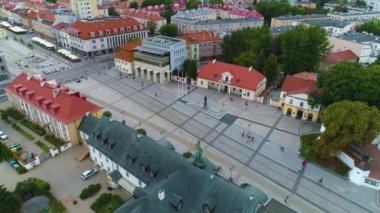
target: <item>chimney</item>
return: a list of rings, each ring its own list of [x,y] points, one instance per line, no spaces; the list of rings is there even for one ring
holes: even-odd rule
[[[212,62],[214,65],[216,61],[216,60],[215,58]]]
[[[250,67],[249,68],[249,72],[251,72],[253,68],[252,66]]]

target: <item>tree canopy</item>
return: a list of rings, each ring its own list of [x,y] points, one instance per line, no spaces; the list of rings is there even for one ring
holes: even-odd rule
[[[264,74],[267,78],[268,83],[270,84],[275,83],[278,77],[279,73],[279,68],[278,59],[276,55],[272,54],[266,59],[265,63],[264,70],[263,68]]]
[[[344,62],[334,66],[327,71],[321,73],[318,77],[318,85],[323,91],[321,99],[321,103],[326,107],[335,102],[342,101],[342,100],[359,101],[367,103],[371,106],[380,107],[380,65],[376,65],[365,68],[360,65],[360,64],[352,62]]]
[[[185,59],[184,66],[184,70],[186,74],[187,77],[191,79],[195,79],[197,75],[197,62],[198,61],[194,60],[187,59],[186,61]]]
[[[370,144],[380,131],[380,111],[375,107],[371,107],[362,102],[340,101],[342,102],[337,102],[329,106],[325,112],[322,118],[323,123],[326,129],[321,135],[320,139],[316,141],[314,148],[319,157],[325,158],[329,158],[335,155],[337,152],[346,150],[350,144],[354,144],[362,146]]]
[[[131,3],[130,1],[129,8],[139,9],[138,8],[138,3],[136,1],[132,1]]]
[[[109,7],[108,10],[109,17],[110,16],[120,16],[120,15],[116,9],[116,8],[112,6],[113,7]]]
[[[283,68],[284,74],[293,74],[304,71],[317,71],[321,60],[330,52],[331,48],[328,38],[327,32],[320,26],[316,25],[309,26],[299,25],[292,30],[286,32],[281,35],[281,61]]]
[[[222,0],[209,0],[209,3],[212,4],[224,4],[224,1]]]
[[[45,195],[49,192],[50,188],[50,184],[47,182],[43,180],[36,178],[28,178],[27,180],[17,183],[15,191],[15,193],[19,195],[23,200],[27,200],[35,196]]]
[[[1,212],[17,213],[20,212],[21,208],[21,201],[19,197],[14,193],[9,191],[2,185],[0,185],[0,206]]]
[[[145,7],[158,5],[165,4],[163,5],[167,6],[171,4],[171,0],[144,0],[143,2],[142,0],[141,7]]]
[[[154,35],[156,30],[157,26],[156,22],[149,20],[147,23],[147,25],[149,32],[150,35]]]
[[[197,0],[189,0],[188,2],[187,0],[186,7],[187,10],[194,9],[198,8],[202,3],[201,1]]]
[[[376,20],[369,22],[365,23],[357,28],[356,31],[361,32],[373,33],[375,35],[380,36],[380,20]]]
[[[55,3],[53,4],[57,3],[57,0],[46,0],[46,2],[51,3]]]
[[[160,31],[159,29],[161,35],[172,37],[177,37],[178,35],[178,30],[176,26],[177,25],[171,24],[166,24],[162,26],[161,25]]]

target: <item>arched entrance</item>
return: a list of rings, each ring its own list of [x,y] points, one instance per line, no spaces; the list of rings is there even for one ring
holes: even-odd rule
[[[291,116],[292,112],[292,110],[293,109],[289,108],[288,107],[286,115]]]
[[[296,119],[301,119],[303,115],[303,111],[301,110],[297,110]]]
[[[309,113],[307,118],[310,122],[313,118],[313,114],[311,113]]]

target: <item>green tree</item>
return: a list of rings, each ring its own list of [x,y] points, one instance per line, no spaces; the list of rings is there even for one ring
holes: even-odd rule
[[[376,20],[369,22],[365,23],[357,28],[356,31],[361,32],[373,33],[375,35],[380,36],[380,20]]]
[[[135,131],[140,134],[141,134],[146,136],[147,134],[146,130],[142,128],[140,128]]]
[[[355,0],[355,4],[356,6],[360,6],[364,7],[367,6],[366,1],[362,0]]]
[[[330,105],[325,112],[322,119],[326,130],[321,135],[320,139],[316,141],[314,149],[320,158],[329,158],[335,156],[337,152],[346,150],[350,144],[354,144],[362,146],[365,146],[371,143],[375,137],[380,133],[380,111],[375,107],[370,107],[366,104],[362,102],[341,101]]]
[[[266,59],[265,65],[263,70],[268,82],[268,83],[272,84],[273,82],[274,84],[277,79],[279,74],[279,68],[278,59],[276,55],[272,54]]]
[[[196,60],[192,60],[189,59],[185,60],[184,66],[184,70],[186,74],[186,76],[190,79],[195,79],[197,75],[197,62]]]
[[[239,54],[235,57],[233,58],[233,62],[231,63],[236,64],[241,66],[250,67],[255,65],[256,58],[256,55],[251,51],[246,51],[244,52]]]
[[[178,35],[178,30],[176,26],[177,25],[171,24],[167,24],[163,25],[160,29],[160,34],[166,36],[173,37],[177,37]]]
[[[149,20],[147,23],[147,25],[149,32],[150,35],[155,35],[155,33],[157,26],[156,22]]]
[[[113,212],[114,211],[125,202],[123,200],[119,195],[113,195],[110,193],[104,193],[99,196],[99,198],[91,205],[91,209],[97,213]]]
[[[110,16],[120,16],[120,15],[116,9],[116,8],[112,6],[113,7],[109,7],[108,10],[109,17]]]
[[[55,3],[53,4],[57,3],[57,0],[45,0],[49,3]]]
[[[141,5],[141,7],[145,8],[144,7],[159,5],[164,4],[167,8],[170,4],[171,6],[171,0],[144,0]]]
[[[36,178],[28,178],[27,180],[17,183],[16,187],[15,192],[22,200],[27,200],[35,196],[45,195],[49,192],[50,188],[50,184],[47,182],[43,180]]]
[[[138,3],[136,1],[132,1],[131,3],[130,1],[129,8],[139,9],[138,8]]]
[[[0,206],[1,212],[8,213],[17,213],[21,212],[21,204],[22,204],[20,199],[16,194],[9,191],[2,185],[0,185]]]
[[[187,1],[186,5],[186,9],[188,10],[193,9],[197,9],[202,3],[198,0],[190,0],[188,1]]]
[[[265,62],[266,60],[265,53],[264,49],[261,49],[259,54],[256,59],[255,68],[257,70],[263,73],[264,71]]]
[[[112,113],[109,111],[105,111],[104,113],[103,111],[103,116],[111,118],[109,117],[112,117]]]
[[[210,0],[209,3],[212,4],[224,4],[223,0]]]
[[[1,141],[0,143],[0,162],[4,160],[9,160],[13,158],[14,158],[12,153],[8,147],[4,144]]]
[[[338,12],[347,13],[348,12],[348,8],[346,6],[342,5],[339,5],[335,7],[333,11],[334,12]]]
[[[330,51],[331,47],[329,43],[327,33],[321,26],[317,25],[309,26],[299,25],[292,30],[286,32],[281,35],[281,60],[285,74],[293,74],[304,71],[316,71],[318,68],[321,61]]]
[[[321,103],[326,107],[335,102],[346,100],[365,102],[372,106],[380,107],[380,65],[377,65],[366,68],[362,67],[360,64],[352,62],[344,62],[334,66],[327,71],[321,73],[318,77],[318,85],[323,91],[321,99]]]

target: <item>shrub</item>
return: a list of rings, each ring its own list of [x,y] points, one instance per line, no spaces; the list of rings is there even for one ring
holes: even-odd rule
[[[124,203],[123,199],[119,196],[117,195],[113,195],[109,193],[102,193],[99,198],[91,205],[91,209],[95,211],[97,213],[109,212],[113,212],[115,210]]]
[[[243,183],[239,186],[243,189],[247,187],[251,185],[247,183]]]
[[[140,128],[136,130],[137,132],[141,134],[146,136],[147,134],[146,130],[142,128]]]
[[[0,206],[1,212],[7,213],[10,212],[21,212],[21,209],[22,203],[19,197],[14,193],[9,191],[2,185],[0,185]]]
[[[26,119],[25,119],[21,121],[22,124],[27,127],[34,132],[40,136],[42,136],[46,134],[46,130],[40,126],[36,123],[29,121]]]
[[[35,139],[31,134],[27,132],[16,124],[12,124],[12,127],[21,134],[27,139],[31,141],[34,141]]]
[[[89,187],[83,189],[80,194],[79,197],[83,200],[94,195],[101,189],[101,185],[98,183],[96,184],[92,184],[88,186]]]
[[[4,159],[5,160],[7,161],[13,157],[13,155],[9,148],[4,144],[0,142],[0,161],[1,163]]]
[[[65,142],[61,139],[56,137],[52,134],[49,134],[45,136],[45,140],[46,140],[50,143],[56,147],[59,147],[65,144]]]
[[[45,144],[40,141],[38,141],[34,143],[36,144],[36,145],[44,151],[44,152],[49,153],[49,147],[45,145]]]
[[[27,46],[28,48],[33,49],[34,47],[32,43],[28,43]]]
[[[103,111],[103,116],[108,117],[110,118],[112,115],[113,114],[109,111],[105,111],[104,113]]]
[[[7,111],[7,115],[13,118],[18,121],[24,119],[25,117],[25,115],[24,115],[15,108],[13,107],[9,107],[8,109],[7,107],[6,113]]]
[[[24,181],[20,182],[18,182],[15,189],[15,193],[19,195],[22,200],[27,200],[35,196],[47,195],[49,192],[50,188],[50,184],[47,182],[43,180],[36,178],[29,178]]]
[[[17,169],[18,174],[23,174],[27,172],[28,171],[24,166],[20,165]]]
[[[186,152],[181,155],[187,159],[191,158],[192,157],[192,153],[190,152]]]

